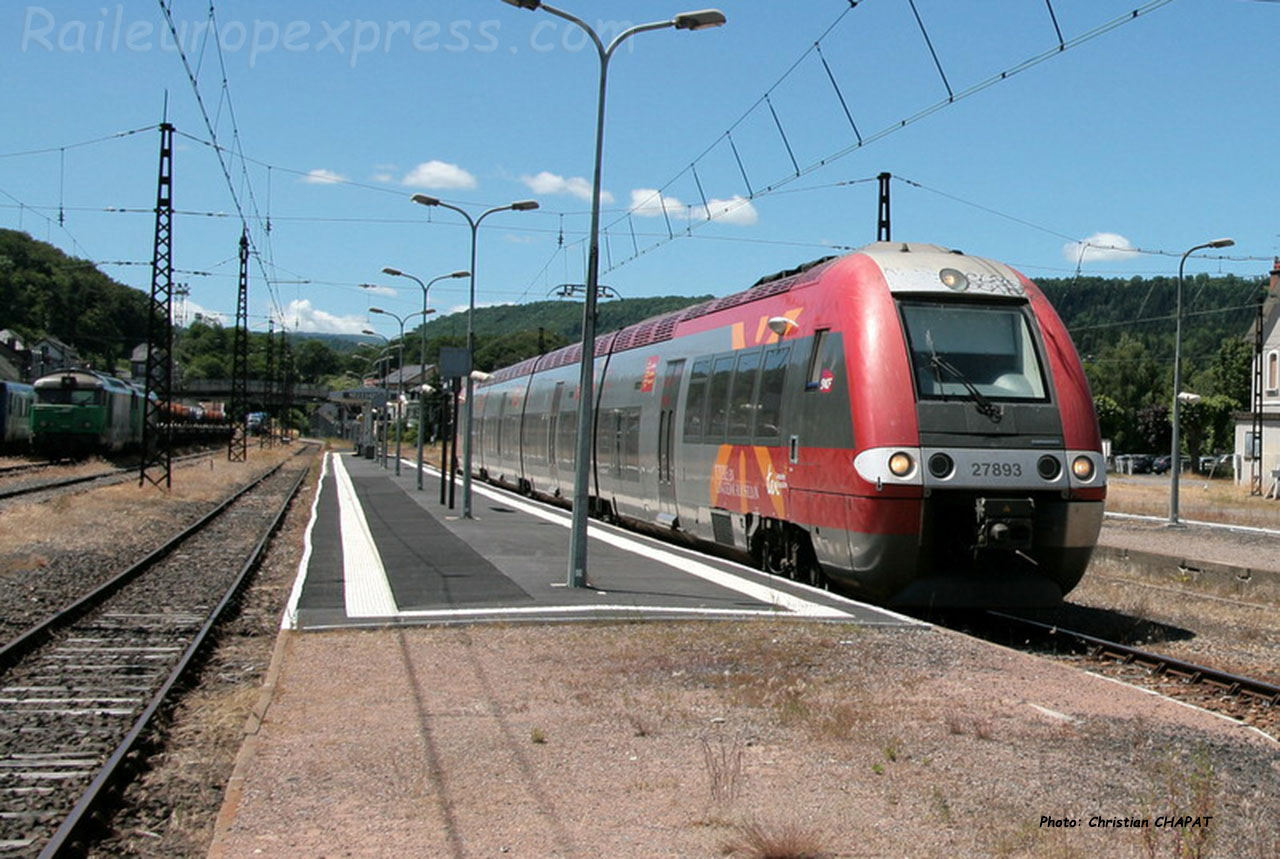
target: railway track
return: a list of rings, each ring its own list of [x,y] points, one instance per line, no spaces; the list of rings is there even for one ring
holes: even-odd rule
[[[16,485],[0,488],[0,501],[13,498],[47,491],[51,492],[87,483],[100,482],[104,484],[123,482],[131,477],[136,477],[138,469],[137,464],[130,464],[87,475],[81,475],[29,482],[22,481]],[[40,471],[58,467],[61,463],[47,463],[26,465],[13,467],[15,471],[0,471],[0,478],[13,474],[20,474],[26,471]],[[210,456],[208,450],[174,458],[173,462],[177,464]]]
[[[52,467],[60,463],[43,461],[18,464],[0,467],[0,478],[2,478],[30,471],[40,470]]]
[[[1280,741],[1280,687],[1267,682],[1184,660],[1055,625],[996,611],[989,611],[985,614],[996,622],[1005,638],[1018,640],[1025,646],[1050,647],[1056,651],[1069,650],[1072,659],[1088,658],[1095,672],[1131,683],[1250,725]]]
[[[249,577],[308,471],[293,459],[264,475],[139,563],[0,648],[0,848],[2,856],[53,856],[80,851],[97,813],[124,782],[133,753],[158,715],[167,712],[186,674],[197,664],[203,647]]]

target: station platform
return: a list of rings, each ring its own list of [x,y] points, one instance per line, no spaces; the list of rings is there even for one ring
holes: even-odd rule
[[[461,517],[462,481],[457,482],[454,510],[440,503],[439,472],[428,470],[422,491],[417,490],[415,464],[403,459],[399,477],[392,466],[351,454],[328,453],[299,572],[282,626],[302,630],[422,623],[626,619],[785,617],[853,622],[860,625],[921,626],[917,620],[594,520],[588,526],[588,588],[566,587],[571,513],[477,481],[472,482],[472,519]]]

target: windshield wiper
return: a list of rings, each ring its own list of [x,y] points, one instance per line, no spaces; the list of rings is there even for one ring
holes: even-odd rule
[[[1003,416],[1002,408],[982,394],[963,372],[939,356],[935,351],[931,351],[930,364],[937,377],[940,370],[951,374],[967,391],[974,402],[977,411],[995,423],[999,423]],[[939,375],[938,382],[942,383]]]

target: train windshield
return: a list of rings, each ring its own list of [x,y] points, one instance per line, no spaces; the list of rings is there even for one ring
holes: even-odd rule
[[[100,405],[104,402],[102,390],[91,390],[67,388],[39,388],[37,392],[37,401],[42,404],[51,405]]]
[[[940,303],[904,303],[901,308],[909,345],[918,396],[922,399],[966,397],[978,400],[1046,400],[1045,383],[1033,336],[1026,316],[1020,307],[1007,305],[963,305]]]

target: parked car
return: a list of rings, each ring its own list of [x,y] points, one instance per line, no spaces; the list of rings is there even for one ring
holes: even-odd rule
[[[1157,474],[1166,474],[1169,470],[1172,457],[1166,454],[1155,458],[1152,464],[1152,473]],[[1181,458],[1181,467],[1183,471],[1187,470],[1190,463],[1190,456],[1183,455]]]
[[[1152,473],[1155,457],[1148,454],[1130,454],[1130,473],[1135,474],[1139,474]]]

